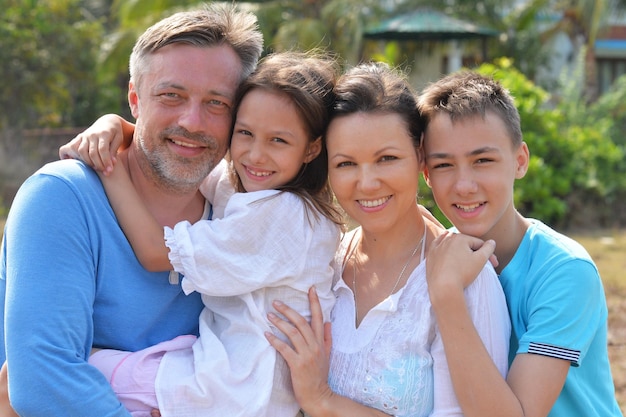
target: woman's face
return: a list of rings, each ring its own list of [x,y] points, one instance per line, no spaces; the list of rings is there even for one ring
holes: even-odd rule
[[[368,232],[384,232],[394,226],[415,207],[419,180],[422,164],[405,122],[396,114],[356,113],[335,118],[330,124],[327,135],[327,143],[329,163],[329,180],[338,202],[352,219],[358,222]]]

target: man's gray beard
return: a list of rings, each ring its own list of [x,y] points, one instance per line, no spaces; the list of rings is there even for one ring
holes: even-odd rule
[[[216,166],[216,162],[210,161],[200,164],[194,163],[184,160],[173,164],[172,161],[163,161],[158,156],[153,154],[148,156],[148,161],[155,180],[162,188],[174,193],[184,194],[191,191],[196,191],[201,183],[208,175],[212,169]]]
[[[214,153],[201,160],[190,160],[170,153],[160,152],[165,148],[157,146],[154,150],[146,149],[144,141],[139,137],[138,144],[140,154],[144,156],[139,158],[142,170],[145,176],[155,183],[158,187],[171,193],[184,194],[197,191],[200,184],[219,162],[222,158]]]

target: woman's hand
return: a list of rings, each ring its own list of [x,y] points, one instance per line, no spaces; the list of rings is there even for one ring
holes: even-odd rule
[[[268,316],[269,320],[289,338],[291,346],[269,332],[265,334],[270,343],[284,358],[290,369],[293,388],[297,402],[307,415],[314,417],[320,416],[329,417],[339,416],[344,417],[390,417],[379,410],[367,407],[348,398],[334,393],[328,385],[329,361],[332,342],[330,324],[323,322],[322,309],[315,288],[311,288],[308,293],[311,312],[311,320],[310,324],[297,312],[281,302],[276,301],[272,304],[280,314],[288,319],[284,320],[271,312]]]
[[[331,337],[330,324],[323,322],[322,309],[315,288],[311,288],[308,293],[311,311],[311,320],[310,324],[296,311],[279,301],[273,303],[276,310],[289,320],[284,320],[271,312],[268,316],[269,320],[289,338],[291,346],[269,332],[265,334],[270,343],[283,357],[290,368],[293,387],[296,399],[303,410],[310,414],[324,406],[334,394],[328,385],[329,360],[332,341]]]

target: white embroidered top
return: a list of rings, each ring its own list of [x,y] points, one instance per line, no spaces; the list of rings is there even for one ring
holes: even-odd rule
[[[312,285],[316,286],[327,319],[335,299],[332,291],[333,261],[339,242],[339,227],[318,212],[316,218],[301,198],[290,192],[266,191],[233,194],[225,205],[223,218],[191,224],[177,224],[174,229],[166,229],[165,233],[171,261],[177,271],[184,274],[182,285],[185,292],[200,291],[205,307],[200,318],[200,337],[191,348],[166,353],[159,368],[156,383],[157,398],[163,417],[216,416],[245,416],[294,417],[299,409],[292,392],[288,366],[266,339],[263,332],[270,331],[285,340],[284,336],[267,321],[267,313],[274,310],[270,303],[280,299],[309,319],[310,313],[307,292]],[[228,187],[213,187],[223,191],[209,197],[229,196]],[[229,181],[226,174],[220,180]]]
[[[424,258],[411,274],[405,286],[369,311],[356,329],[355,305],[353,292],[341,277],[344,267],[343,262],[353,233],[358,233],[358,229],[345,236],[337,256],[335,293],[337,301],[332,313],[332,347],[329,382],[333,391],[368,406],[395,416],[463,416],[454,393],[441,338],[438,332],[427,289]],[[465,294],[470,314],[485,345],[502,375],[506,376],[508,365],[508,348],[510,333],[510,322],[504,295],[496,274],[491,265],[487,264],[473,284],[466,289]]]

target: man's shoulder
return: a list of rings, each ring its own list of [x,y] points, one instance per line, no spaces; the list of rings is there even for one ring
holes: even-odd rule
[[[47,163],[37,170],[32,176],[41,175],[52,175],[67,178],[79,178],[83,177],[88,173],[90,177],[96,173],[89,167],[80,161],[72,159],[65,159]]]
[[[41,167],[28,178],[24,183],[25,186],[38,188],[43,186],[45,180],[52,178],[57,179],[59,183],[63,183],[75,187],[81,187],[86,186],[90,188],[94,188],[94,183],[100,183],[98,176],[92,169],[80,161],[67,159],[48,163]]]
[[[72,160],[63,160],[47,163],[25,180],[15,196],[13,205],[25,204],[29,206],[33,204],[68,204],[67,198],[73,196],[79,199],[88,199],[96,193],[103,191],[99,178],[91,168],[78,161]]]

